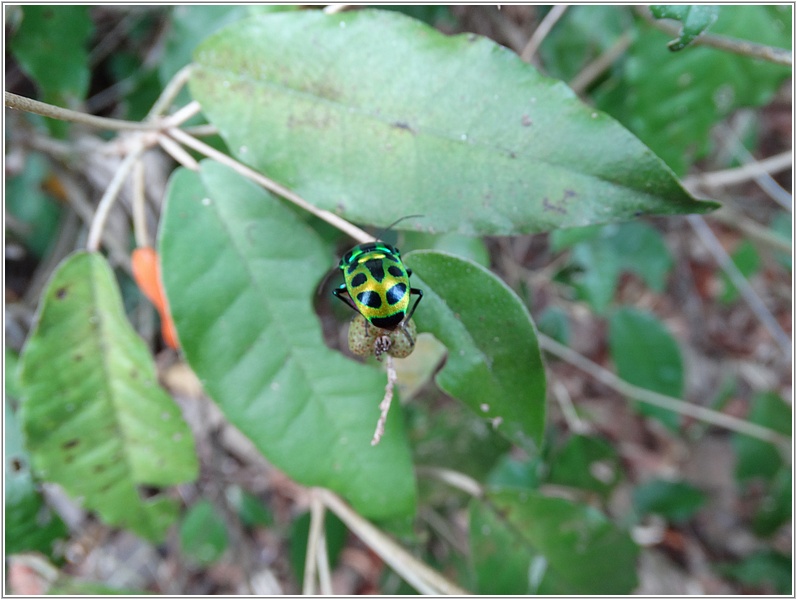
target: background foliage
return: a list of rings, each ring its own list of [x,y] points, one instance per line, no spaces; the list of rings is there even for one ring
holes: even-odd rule
[[[104,257],[83,251],[95,205],[130,149],[108,133],[16,111],[7,111],[6,264],[6,547],[12,592],[280,593],[301,590],[311,524],[309,485],[331,488],[413,554],[468,591],[487,594],[791,593],[791,462],[782,443],[728,430],[647,402],[650,391],[680,399],[790,436],[791,357],[708,251],[698,226],[708,223],[710,238],[762,298],[764,315],[791,334],[791,187],[788,166],[741,178],[724,170],[791,151],[791,67],[713,48],[703,40],[716,34],[790,50],[790,6],[632,7],[480,7],[410,6],[329,14],[289,6],[183,6],[173,7],[9,7],[6,90],[85,112],[140,122],[177,71],[194,60],[195,69],[174,105],[199,100],[203,113],[188,123],[217,128],[204,140],[330,211],[376,231],[402,216],[421,213],[383,236],[399,246],[425,296],[415,317],[421,334],[414,355],[398,364],[399,390],[380,446],[368,446],[386,379],[373,359],[361,365],[342,353],[350,311],[330,303],[331,270],[353,240],[213,160],[203,159],[194,172],[157,150],[144,157],[149,244],[157,230],[165,286],[182,348],[178,354],[159,339],[157,314],[132,281],[130,250],[141,242],[131,187],[124,188],[105,228]],[[358,526],[327,513],[324,527],[335,592],[413,593]],[[636,387],[622,387],[586,375],[553,341]],[[539,24],[557,18],[527,65],[519,58]],[[675,32],[663,31],[653,15],[679,19]]]

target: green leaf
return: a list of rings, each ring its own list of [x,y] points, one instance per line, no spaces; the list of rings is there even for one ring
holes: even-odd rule
[[[640,222],[632,222],[605,226],[558,230],[552,234],[552,246],[556,249],[572,246],[571,262],[579,268],[581,272],[570,276],[581,297],[585,299],[598,314],[604,312],[614,296],[621,273],[627,271],[636,274],[655,291],[660,292],[664,290],[667,275],[672,267],[673,259],[659,232],[650,225]]]
[[[187,360],[225,416],[249,438],[271,463],[301,484],[327,487],[345,496],[361,514],[378,519],[414,511],[415,486],[408,445],[403,433],[403,420],[395,402],[382,441],[375,448],[370,445],[386,383],[386,373],[348,359],[326,347],[312,303],[319,282],[334,262],[316,233],[277,198],[218,163],[203,161],[199,173],[177,170],[169,182],[160,235],[163,278],[175,324]]]
[[[219,560],[226,550],[228,545],[228,539],[226,525],[223,518],[216,510],[211,502],[203,499],[192,505],[183,518],[179,530],[181,552],[191,562],[199,566],[207,566]]]
[[[43,101],[70,107],[86,97],[90,77],[87,45],[94,30],[87,6],[55,5],[30,5],[22,7],[23,20],[19,29],[11,40],[10,47],[21,68],[35,81],[41,90]]]
[[[637,386],[677,398],[682,396],[684,388],[684,368],[679,346],[663,324],[652,313],[632,308],[626,307],[618,310],[610,317],[608,338],[612,359],[621,378]],[[641,413],[656,418],[673,430],[677,430],[680,422],[679,415],[671,411],[655,406],[640,403],[636,406]]]
[[[548,482],[597,492],[604,495],[608,494],[620,478],[619,458],[615,449],[600,438],[581,435],[574,435],[566,443],[551,459],[551,471],[548,477]]]
[[[791,215],[785,212],[781,211],[774,216],[770,224],[770,228],[775,235],[791,243],[792,239],[792,220]],[[792,270],[792,259],[790,254],[783,252],[776,252],[776,258],[781,265],[788,270]]]
[[[545,466],[541,456],[536,457],[530,460],[519,460],[509,454],[505,454],[498,461],[487,477],[487,484],[492,487],[508,488],[537,489],[542,481],[542,472]]]
[[[656,513],[674,522],[681,522],[689,519],[705,504],[706,498],[704,493],[697,488],[685,482],[659,480],[655,479],[636,487],[633,492],[633,497],[635,508],[640,515],[651,513]]]
[[[793,574],[793,562],[791,557],[771,549],[758,550],[737,563],[722,563],[717,566],[717,570],[724,575],[743,584],[760,586],[764,587],[764,593],[773,593],[787,595],[792,594]]]
[[[30,458],[24,447],[20,425],[16,416],[10,407],[10,399],[7,394],[5,401],[5,418],[4,422],[5,442],[4,450],[5,496],[5,553],[10,554],[32,551],[42,552],[52,558],[54,553],[54,541],[67,537],[68,531],[62,519],[47,506],[38,490],[30,470]],[[14,373],[7,363],[7,380],[12,379]]]
[[[683,175],[694,162],[707,154],[711,147],[710,129],[740,107],[764,105],[771,100],[783,82],[791,76],[791,67],[729,53],[705,46],[695,46],[684,52],[673,53],[666,48],[667,36],[639,18],[637,35],[625,55],[625,61],[595,93],[596,105],[611,114],[632,131],[679,175]],[[712,29],[714,33],[777,47],[791,47],[792,6],[724,5]]]
[[[705,31],[718,19],[719,7],[711,5],[654,5],[649,8],[656,19],[667,18],[682,21],[682,27],[678,38],[668,43],[670,51],[678,51],[684,48]]]
[[[337,212],[351,220],[384,226],[412,212],[426,215],[422,224],[403,223],[404,228],[420,227],[429,232],[458,231],[469,235],[526,233],[628,219],[637,214],[669,214],[710,211],[716,204],[695,201],[652,153],[609,117],[581,103],[565,85],[543,76],[505,48],[475,35],[446,36],[415,20],[390,11],[362,10],[332,15],[316,11],[271,14],[238,22],[203,41],[195,53],[197,69],[192,72],[191,91],[236,156],[321,207]]]
[[[619,529],[596,509],[560,498],[547,497],[536,492],[515,490],[496,490],[487,492],[488,509],[475,500],[471,505],[471,548],[480,594],[629,594],[637,584],[635,563],[638,549],[627,533]]]
[[[237,510],[239,518],[244,525],[251,527],[273,525],[274,521],[272,513],[262,501],[256,496],[237,486],[231,486],[226,492],[231,503]]]
[[[423,290],[424,296],[414,317],[420,331],[430,332],[447,347],[448,355],[445,365],[435,378],[439,387],[448,394],[466,403],[472,411],[493,423],[497,431],[530,452],[541,443],[545,424],[545,373],[540,354],[535,327],[526,308],[513,291],[496,276],[476,263],[452,255],[431,251],[416,251],[408,254],[404,261],[413,270],[412,285]]]
[[[756,535],[767,537],[776,533],[782,526],[790,521],[792,514],[792,472],[790,466],[783,465],[773,478],[753,518],[752,528]]]
[[[737,457],[735,476],[740,483],[758,477],[769,480],[777,473],[783,462],[777,447],[773,444],[759,439],[738,434],[734,434],[732,438],[732,445]],[[748,418],[750,422],[767,427],[785,435],[791,435],[792,409],[776,392],[766,392],[755,395],[752,400],[750,413]]]
[[[760,268],[760,259],[754,245],[748,240],[745,240],[740,243],[731,256],[732,261],[744,277],[749,278]],[[721,296],[717,299],[724,304],[728,304],[736,300],[739,296],[739,292],[727,274],[723,271],[721,274],[722,288]]]
[[[79,251],[62,261],[43,293],[36,326],[28,339],[22,357],[20,377],[25,397],[20,408],[20,417],[35,473],[46,481],[60,484],[72,497],[81,499],[85,508],[97,511],[106,523],[124,527],[149,540],[163,540],[167,527],[176,517],[177,505],[166,498],[141,499],[139,486],[170,486],[196,477],[197,465],[192,436],[175,402],[159,387],[151,354],[127,321],[113,274],[102,255]]]
[[[545,334],[562,344],[567,345],[570,337],[570,326],[567,313],[562,309],[556,306],[548,306],[537,321],[537,325],[540,332]]]

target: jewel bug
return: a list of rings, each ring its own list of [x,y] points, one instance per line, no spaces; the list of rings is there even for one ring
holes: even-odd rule
[[[381,241],[374,241],[355,246],[342,257],[339,266],[345,282],[333,290],[333,295],[365,318],[370,325],[390,331],[400,328],[413,346],[414,341],[406,329],[405,324],[409,322],[423,295],[422,290],[410,287],[411,270],[406,268],[401,259],[400,251],[396,247]],[[410,308],[412,294],[418,296]]]

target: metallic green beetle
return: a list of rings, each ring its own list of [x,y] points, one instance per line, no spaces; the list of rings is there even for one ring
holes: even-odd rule
[[[412,272],[404,266],[398,249],[384,242],[376,241],[356,246],[344,255],[339,265],[344,277],[344,283],[332,291],[334,295],[364,317],[368,323],[380,328],[392,331],[400,327],[404,330],[404,324],[410,320],[423,295],[422,290],[410,287],[409,278]],[[410,295],[418,295],[415,302],[410,309]]]

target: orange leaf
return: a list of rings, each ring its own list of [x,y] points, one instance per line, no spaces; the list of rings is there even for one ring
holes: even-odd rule
[[[161,284],[159,258],[157,253],[153,248],[146,246],[134,249],[131,258],[132,268],[134,279],[144,295],[151,301],[160,314],[162,326],[162,335],[166,344],[173,349],[180,348],[173,322],[169,311],[168,304]]]

